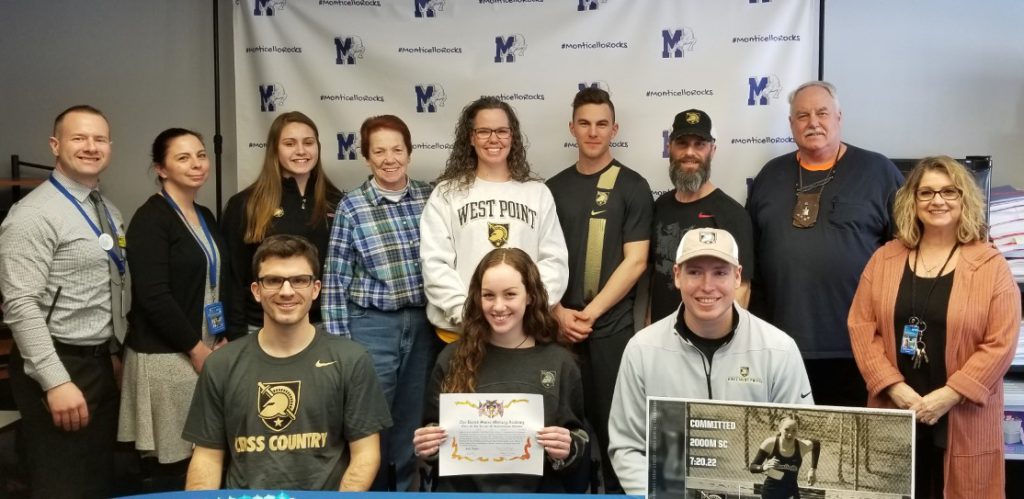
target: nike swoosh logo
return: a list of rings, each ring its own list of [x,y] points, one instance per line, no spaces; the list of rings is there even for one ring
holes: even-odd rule
[[[608,210],[593,211],[592,209],[591,214],[591,216],[596,216],[600,214],[604,213]]]
[[[326,362],[326,363],[319,360],[317,360],[315,364],[315,367],[320,368],[320,367],[324,367],[332,365],[336,363],[336,361]]]
[[[708,214],[701,212],[698,213],[698,218],[701,219],[714,218],[714,215],[712,214]]]
[[[801,399],[802,398],[805,398],[812,394],[811,393],[810,391],[804,394],[800,394]]]

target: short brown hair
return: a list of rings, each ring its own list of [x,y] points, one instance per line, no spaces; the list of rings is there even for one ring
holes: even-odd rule
[[[321,270],[319,262],[319,257],[317,248],[306,237],[284,234],[268,236],[258,247],[253,257],[252,266],[252,274],[254,279],[259,279],[259,273],[262,262],[270,258],[282,258],[301,257],[306,259],[312,270],[314,277],[319,279]]]
[[[411,135],[410,131],[405,122],[396,116],[392,115],[381,115],[368,118],[362,123],[360,131],[360,151],[364,159],[369,159],[370,149],[370,136],[375,132],[379,130],[392,130],[401,134],[407,153],[411,155],[412,150]]]
[[[75,105],[68,108],[63,111],[55,118],[53,127],[52,136],[56,137],[58,128],[66,116],[71,113],[78,112],[86,113],[96,115],[102,118],[110,124],[105,115],[98,109],[89,105],[81,104],[79,105]]]
[[[597,87],[591,86],[581,88],[574,98],[572,106],[573,108],[573,117],[575,117],[575,111],[584,105],[591,104],[599,105],[604,104],[608,105],[611,111],[613,124],[615,121],[615,108],[608,92]]]

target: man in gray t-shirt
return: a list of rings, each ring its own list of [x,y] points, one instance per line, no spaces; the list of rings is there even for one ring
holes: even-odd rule
[[[316,249],[302,237],[281,235],[270,237],[261,244],[254,257],[254,273],[258,280],[250,285],[254,296],[264,309],[264,327],[257,333],[233,342],[214,352],[208,359],[200,376],[182,437],[197,444],[188,471],[186,490],[219,488],[226,452],[231,454],[226,476],[226,488],[368,491],[379,466],[379,432],[392,425],[390,415],[367,352],[351,340],[326,334],[309,323],[308,312],[322,285],[315,274],[319,268]]]

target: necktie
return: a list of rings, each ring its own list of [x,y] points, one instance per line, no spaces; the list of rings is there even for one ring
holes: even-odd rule
[[[108,265],[110,277],[111,311],[114,334],[119,343],[123,343],[127,330],[126,309],[128,305],[124,298],[125,288],[128,276],[127,272],[122,276],[113,260],[108,257]],[[110,225],[105,204],[98,191],[91,191],[89,195],[96,209],[101,230],[105,234],[109,235],[114,241],[113,250],[123,262],[124,258],[116,236]]]

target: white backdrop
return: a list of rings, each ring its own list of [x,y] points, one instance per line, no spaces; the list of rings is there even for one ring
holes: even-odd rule
[[[319,124],[325,168],[338,186],[346,190],[360,183],[369,173],[359,153],[358,127],[369,115],[396,114],[409,124],[413,138],[411,176],[432,181],[443,168],[461,108],[481,95],[497,95],[515,108],[527,140],[529,160],[535,172],[547,178],[576,160],[575,142],[568,131],[572,98],[582,85],[597,85],[611,92],[621,128],[612,148],[618,160],[645,175],[655,191],[669,189],[666,137],[675,113],[693,107],[709,112],[717,132],[718,151],[712,166],[712,180],[741,203],[745,198],[745,178],[754,175],[767,159],[795,148],[788,131],[786,96],[795,86],[816,76],[818,2],[807,0],[237,0],[234,12],[238,187],[243,188],[254,179],[261,164],[268,126],[280,111],[301,110]]]

